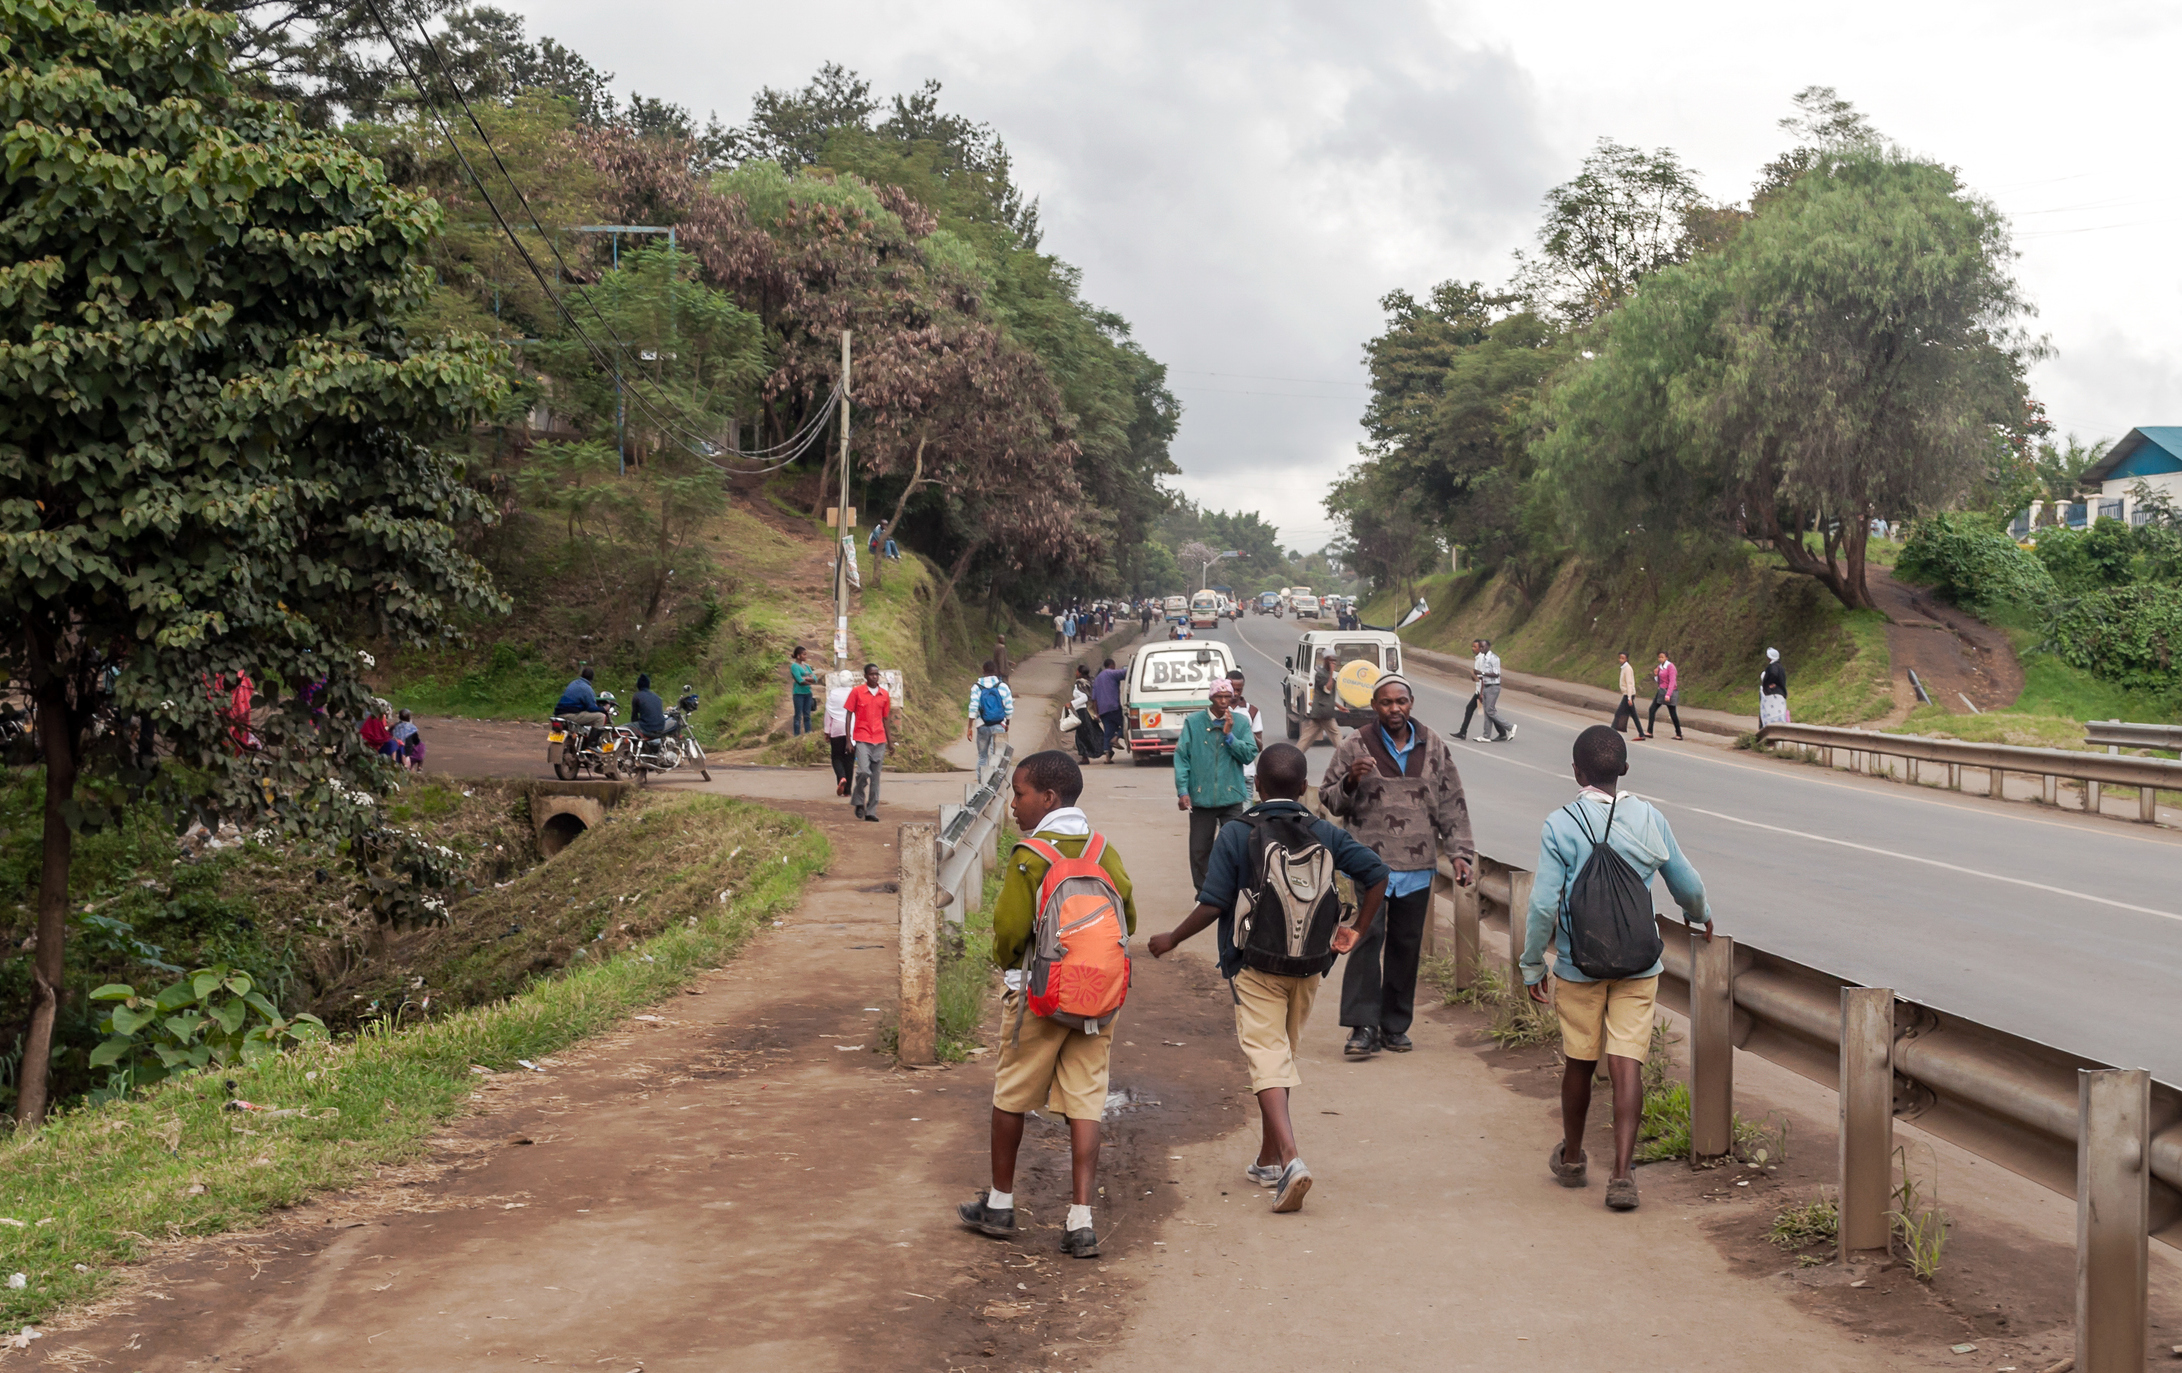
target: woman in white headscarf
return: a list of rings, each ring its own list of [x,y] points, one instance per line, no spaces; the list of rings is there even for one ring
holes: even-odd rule
[[[1769,647],[1766,651],[1768,662],[1760,677],[1760,727],[1791,723],[1786,692],[1786,675],[1777,648]]]

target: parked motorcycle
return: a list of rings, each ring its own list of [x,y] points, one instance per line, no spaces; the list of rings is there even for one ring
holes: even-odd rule
[[[609,692],[598,695],[600,710],[607,718],[607,726],[579,730],[557,715],[549,721],[548,762],[555,776],[562,780],[576,780],[588,771],[608,780],[619,779],[623,761],[631,752],[625,742],[627,731],[612,724],[618,705],[616,696]]]
[[[689,722],[700,704],[700,697],[693,686],[685,683],[682,696],[665,712],[666,729],[658,738],[637,737],[630,761],[641,781],[648,782],[651,773],[672,771],[685,766],[696,767],[703,781],[711,781],[704,751],[692,735]]]

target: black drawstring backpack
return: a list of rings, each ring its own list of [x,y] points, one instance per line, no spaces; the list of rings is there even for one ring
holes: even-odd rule
[[[1572,962],[1587,977],[1601,982],[1641,976],[1662,957],[1664,946],[1653,911],[1649,886],[1628,861],[1607,845],[1619,796],[1610,807],[1605,833],[1593,836],[1577,802],[1567,808],[1593,845],[1592,852],[1564,894],[1563,923]]]

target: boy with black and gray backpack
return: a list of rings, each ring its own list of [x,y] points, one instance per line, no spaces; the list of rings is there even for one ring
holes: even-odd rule
[[[1099,1255],[1092,1210],[1103,1113],[1109,1086],[1112,1029],[1131,982],[1127,940],[1137,925],[1131,883],[1118,852],[1092,829],[1078,802],[1084,785],[1080,766],[1065,753],[1049,749],[1026,757],[1013,772],[1011,810],[1021,839],[1011,851],[993,918],[993,960],[1005,973],[1000,1050],[991,1116],[992,1187],[957,1209],[962,1224],[995,1238],[1016,1238],[1014,1175],[1027,1112],[1040,1108],[1067,1119],[1072,1151],[1072,1199],[1063,1228],[1062,1252],[1084,1260]]]
[[[1275,1189],[1275,1212],[1298,1211],[1313,1179],[1296,1145],[1288,1097],[1301,1082],[1294,1057],[1320,983],[1335,963],[1368,930],[1382,903],[1390,871],[1376,853],[1330,822],[1313,817],[1300,800],[1309,784],[1305,754],[1293,744],[1277,743],[1259,754],[1256,787],[1261,801],[1217,834],[1196,907],[1173,931],[1153,936],[1147,947],[1159,958],[1217,920],[1219,969],[1230,981],[1238,1034],[1261,1111],[1261,1149],[1246,1173],[1251,1182]],[[1347,875],[1362,896],[1353,914],[1345,910],[1333,877]]]
[[[1557,1007],[1566,1064],[1562,1093],[1563,1135],[1549,1155],[1549,1170],[1564,1187],[1585,1187],[1588,1157],[1582,1147],[1597,1062],[1604,1053],[1614,1097],[1614,1161],[1604,1200],[1609,1210],[1634,1210],[1640,1202],[1631,1167],[1642,1106],[1641,1071],[1650,1046],[1663,944],[1652,909],[1650,881],[1661,876],[1689,923],[1712,937],[1713,923],[1702,881],[1681,850],[1665,817],[1646,801],[1618,787],[1628,770],[1627,744],[1616,729],[1595,724],[1579,734],[1573,749],[1573,771],[1580,795],[1545,821],[1520,963],[1530,999]],[[1556,989],[1549,1000],[1545,979],[1548,946],[1554,949]]]

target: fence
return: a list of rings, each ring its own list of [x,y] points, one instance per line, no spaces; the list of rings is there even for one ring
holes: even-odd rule
[[[2113,720],[2087,722],[2085,743],[2094,747],[2105,747],[2110,754],[2123,747],[2143,748],[2182,751],[2182,725],[2145,724]]]
[[[899,827],[900,994],[898,1056],[904,1064],[925,1065],[936,1061],[939,926],[942,920],[959,928],[982,897],[986,869],[994,864],[1012,768],[1013,748],[1003,745],[988,772],[966,785],[963,804],[942,804],[936,821],[907,822]]]
[[[1928,736],[1793,724],[1762,727],[1756,736],[1763,745],[1789,744],[1817,752],[1825,766],[1835,766],[1837,753],[1847,753],[1849,770],[1875,775],[1895,775],[1886,759],[1902,759],[1904,781],[1921,785],[1923,764],[1944,766],[1946,788],[1962,791],[1964,769],[1985,773],[1985,795],[1997,798],[2003,795],[2003,778],[2009,772],[2042,778],[2043,801],[2058,806],[2061,778],[2082,783],[2086,813],[2099,813],[2103,786],[2135,787],[2139,794],[2138,821],[2155,822],[2158,790],[2182,790],[2182,761],[1975,742]]]
[[[2140,1070],[2121,1070],[1786,959],[1723,935],[1710,940],[1661,917],[1665,953],[1659,1000],[1690,1017],[1692,1153],[1715,1158],[1733,1147],[1733,1050],[1755,1053],[1836,1091],[1841,1105],[1841,1245],[1847,1251],[1888,1244],[1893,1120],[1900,1118],[2078,1200],[2078,1373],[2143,1369],[2147,1338],[2148,1238],[2182,1248],[2182,1092]],[[1488,930],[1508,941],[1500,963],[1512,995],[1522,986],[1518,963],[1534,874],[1481,854],[1473,886],[1459,887],[1445,858],[1440,861],[1426,951],[1453,958],[1457,989],[1476,985]]]

